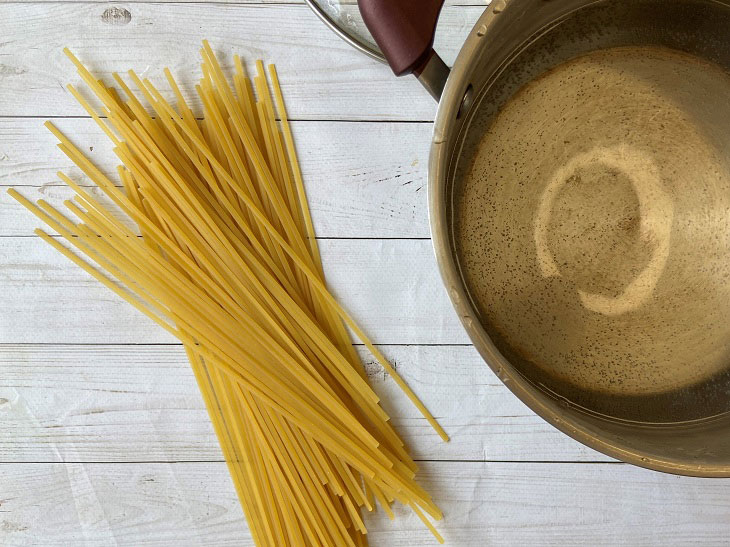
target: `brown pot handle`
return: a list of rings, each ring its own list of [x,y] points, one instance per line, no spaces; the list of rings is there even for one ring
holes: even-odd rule
[[[414,73],[437,101],[449,70],[432,49],[436,25],[444,0],[358,0],[359,9],[367,27],[378,45],[396,76]],[[431,81],[436,79],[435,88]]]
[[[444,0],[358,0],[358,5],[365,23],[395,74],[399,76],[415,72],[423,68],[431,54],[436,25]]]

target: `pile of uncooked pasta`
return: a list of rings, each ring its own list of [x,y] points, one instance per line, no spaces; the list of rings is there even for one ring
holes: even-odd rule
[[[168,69],[164,71],[175,100],[169,101],[148,81],[129,71],[129,84],[115,73],[113,86],[96,79],[67,49],[67,53],[100,106],[95,108],[72,85],[68,88],[104,131],[119,158],[118,181],[110,179],[49,122],[47,126],[60,140],[59,148],[103,191],[103,198],[62,173],[58,176],[76,192],[62,213],[41,199],[35,205],[11,189],[11,194],[63,238],[36,231],[40,237],[184,343],[256,545],[362,545],[367,544],[362,512],[379,506],[393,519],[392,503],[407,504],[442,541],[429,519],[441,519],[441,511],[414,479],[417,469],[371,387],[349,337],[348,328],[361,340],[445,440],[446,434],[381,354],[328,291],[276,71],[269,66],[269,82],[260,61],[252,84],[239,57],[235,57],[231,85],[207,41],[202,48],[202,78],[195,89],[203,105],[202,119],[195,116]],[[120,220],[120,210],[134,222]]]

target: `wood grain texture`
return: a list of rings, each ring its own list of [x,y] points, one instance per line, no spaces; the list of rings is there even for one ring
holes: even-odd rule
[[[61,50],[66,45],[99,77],[109,78],[112,71],[126,72],[131,67],[165,89],[162,67],[168,66],[188,91],[199,77],[199,50],[202,39],[208,38],[227,67],[232,63],[232,55],[237,52],[250,62],[258,58],[277,64],[291,117],[305,119],[432,120],[437,106],[414,78],[394,78],[389,68],[356,51],[333,33],[304,5],[238,5],[213,3],[179,4],[140,3],[127,6],[130,16],[129,24],[111,25],[102,19],[108,3],[32,3],[28,4],[0,4],[0,20],[5,24],[0,50],[0,116],[65,116],[86,114],[63,86],[81,81]],[[451,62],[484,8],[474,6],[446,12],[440,24],[436,47],[447,62]]]
[[[0,343],[168,343],[176,340],[37,237],[0,237],[0,280],[4,289],[0,293]],[[469,341],[449,301],[438,274],[430,240],[331,239],[321,241],[320,248],[331,291],[347,308],[374,342],[384,344],[461,344]]]
[[[0,350],[0,449],[0,462],[47,462],[222,461],[222,456],[182,347],[178,346],[149,346],[1,345]],[[359,347],[371,383],[416,460],[569,461],[605,461],[609,459],[566,437],[537,417],[502,385],[471,346],[381,346],[382,350],[453,438],[444,444],[390,378],[363,347]]]
[[[422,460],[421,482],[443,507],[447,520],[439,526],[449,545],[668,546],[727,545],[730,534],[730,492],[725,481],[671,477],[615,463],[563,435],[535,416],[497,380],[469,344],[442,288],[428,240],[381,240],[377,238],[428,238],[425,187],[430,125],[437,107],[413,78],[394,79],[389,69],[353,50],[320,22],[300,0],[135,1],[119,3],[34,0],[0,4],[0,382],[0,546],[122,545],[126,546],[253,545],[194,380],[180,346],[125,304],[29,233],[38,224],[5,195],[5,186],[19,186],[24,194],[57,204],[70,195],[55,180],[55,170],[68,167],[41,122],[49,116],[106,170],[115,165],[108,146],[63,85],[80,81],[60,50],[68,44],[100,77],[133,68],[161,85],[161,67],[169,66],[188,90],[197,78],[199,41],[207,37],[229,65],[234,53],[277,63],[292,118],[318,234],[321,240],[326,269],[333,289],[377,342],[394,344],[380,347],[453,437],[449,444],[440,442],[389,378],[364,353],[368,375],[416,458]],[[483,0],[449,0],[437,33],[436,49],[450,64],[483,9]],[[436,545],[419,520],[399,507],[396,524],[378,514],[369,518],[371,546],[401,547]]]
[[[726,545],[730,527],[730,492],[723,481],[662,475],[624,465],[596,464],[429,463],[421,466],[420,480],[444,510],[445,520],[438,524],[449,545],[464,546],[502,545],[581,546]],[[119,545],[130,546],[193,545],[252,545],[224,463],[134,464],[0,464],[0,538],[5,546]],[[396,523],[391,523],[382,512],[368,517],[369,539],[373,547],[402,547],[437,545],[416,517],[397,506]]]
[[[427,171],[431,123],[300,121],[292,124],[317,234],[321,237],[356,238],[429,237],[427,213]],[[89,182],[56,146],[57,140],[44,126],[41,119],[0,119],[0,236],[28,236],[37,224],[34,217],[7,194],[4,187],[14,186],[31,199],[43,198],[58,207],[73,194],[55,175],[60,169],[80,182]],[[108,175],[116,180],[116,166],[119,162],[112,150],[109,140],[91,119],[54,119],[54,124],[62,131]]]

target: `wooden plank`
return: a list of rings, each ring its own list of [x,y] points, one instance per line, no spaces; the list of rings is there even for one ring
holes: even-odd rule
[[[0,429],[0,462],[50,462],[219,461],[223,459],[191,371],[181,346],[146,346],[0,345]],[[451,442],[443,444],[393,381],[363,348],[359,347],[370,381],[414,457],[420,460],[564,461],[606,461],[610,459],[573,441],[541,420],[503,386],[471,346],[386,346],[380,347],[452,437]]]
[[[300,121],[292,123],[317,234],[321,237],[429,237],[426,195],[427,169],[431,128],[430,123]],[[57,206],[73,194],[57,179],[56,172],[62,170],[80,182],[88,181],[74,165],[56,147],[57,140],[42,124],[42,119],[0,119],[0,236],[29,235],[37,224],[33,216],[6,194],[4,186],[18,187],[25,196],[34,199],[42,198]],[[92,120],[88,119],[58,119],[53,122],[108,175],[116,180],[116,166],[119,162],[101,129]]]
[[[199,48],[203,38],[208,38],[229,67],[234,52],[251,61],[260,58],[277,64],[291,117],[303,119],[433,120],[436,105],[414,78],[394,78],[390,69],[353,49],[319,21],[307,6],[294,4],[261,6],[212,3],[177,4],[139,3],[126,5],[130,20],[125,24],[110,24],[105,19],[106,3],[0,4],[0,18],[5,24],[0,49],[0,116],[61,116],[86,114],[64,87],[67,82],[79,83],[79,78],[62,52],[63,46],[69,46],[99,77],[108,78],[112,72],[133,68],[165,89],[162,67],[169,66],[185,89],[190,90],[199,73]],[[452,62],[483,8],[472,6],[446,12],[439,26],[436,47],[446,62]]]
[[[0,294],[0,343],[172,343],[173,338],[36,236],[0,238],[0,278],[4,287]],[[429,240],[331,240],[321,240],[320,248],[331,289],[374,341],[383,344],[461,344],[469,341],[442,286]]]
[[[621,545],[642,546],[726,545],[730,527],[730,493],[724,480],[674,477],[623,465],[604,464],[590,465],[572,464],[456,463],[425,464],[420,475],[423,486],[430,491],[445,513],[445,520],[437,524],[449,545],[480,547],[484,545],[607,546]],[[178,464],[0,464],[1,499],[0,518],[0,543],[8,546],[31,545],[57,546],[78,544],[148,546],[177,545],[253,545],[224,463],[182,463]],[[415,516],[396,506],[396,522],[390,522],[382,512],[367,516],[371,546],[403,547],[437,545]]]
[[[50,546],[87,545],[167,546],[174,545],[213,546],[253,545],[225,463],[188,464],[124,464],[120,465],[80,464],[0,464],[0,544],[8,547],[36,545]]]

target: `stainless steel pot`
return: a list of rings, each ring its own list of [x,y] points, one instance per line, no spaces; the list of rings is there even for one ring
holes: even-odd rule
[[[730,477],[730,38],[730,0],[494,0],[473,28],[450,72],[430,47],[442,0],[359,0],[365,22],[397,75],[414,72],[439,103],[429,164],[429,206],[433,242],[442,278],[459,317],[480,354],[508,388],[545,420],[582,443],[620,460],[659,471],[707,477]]]

